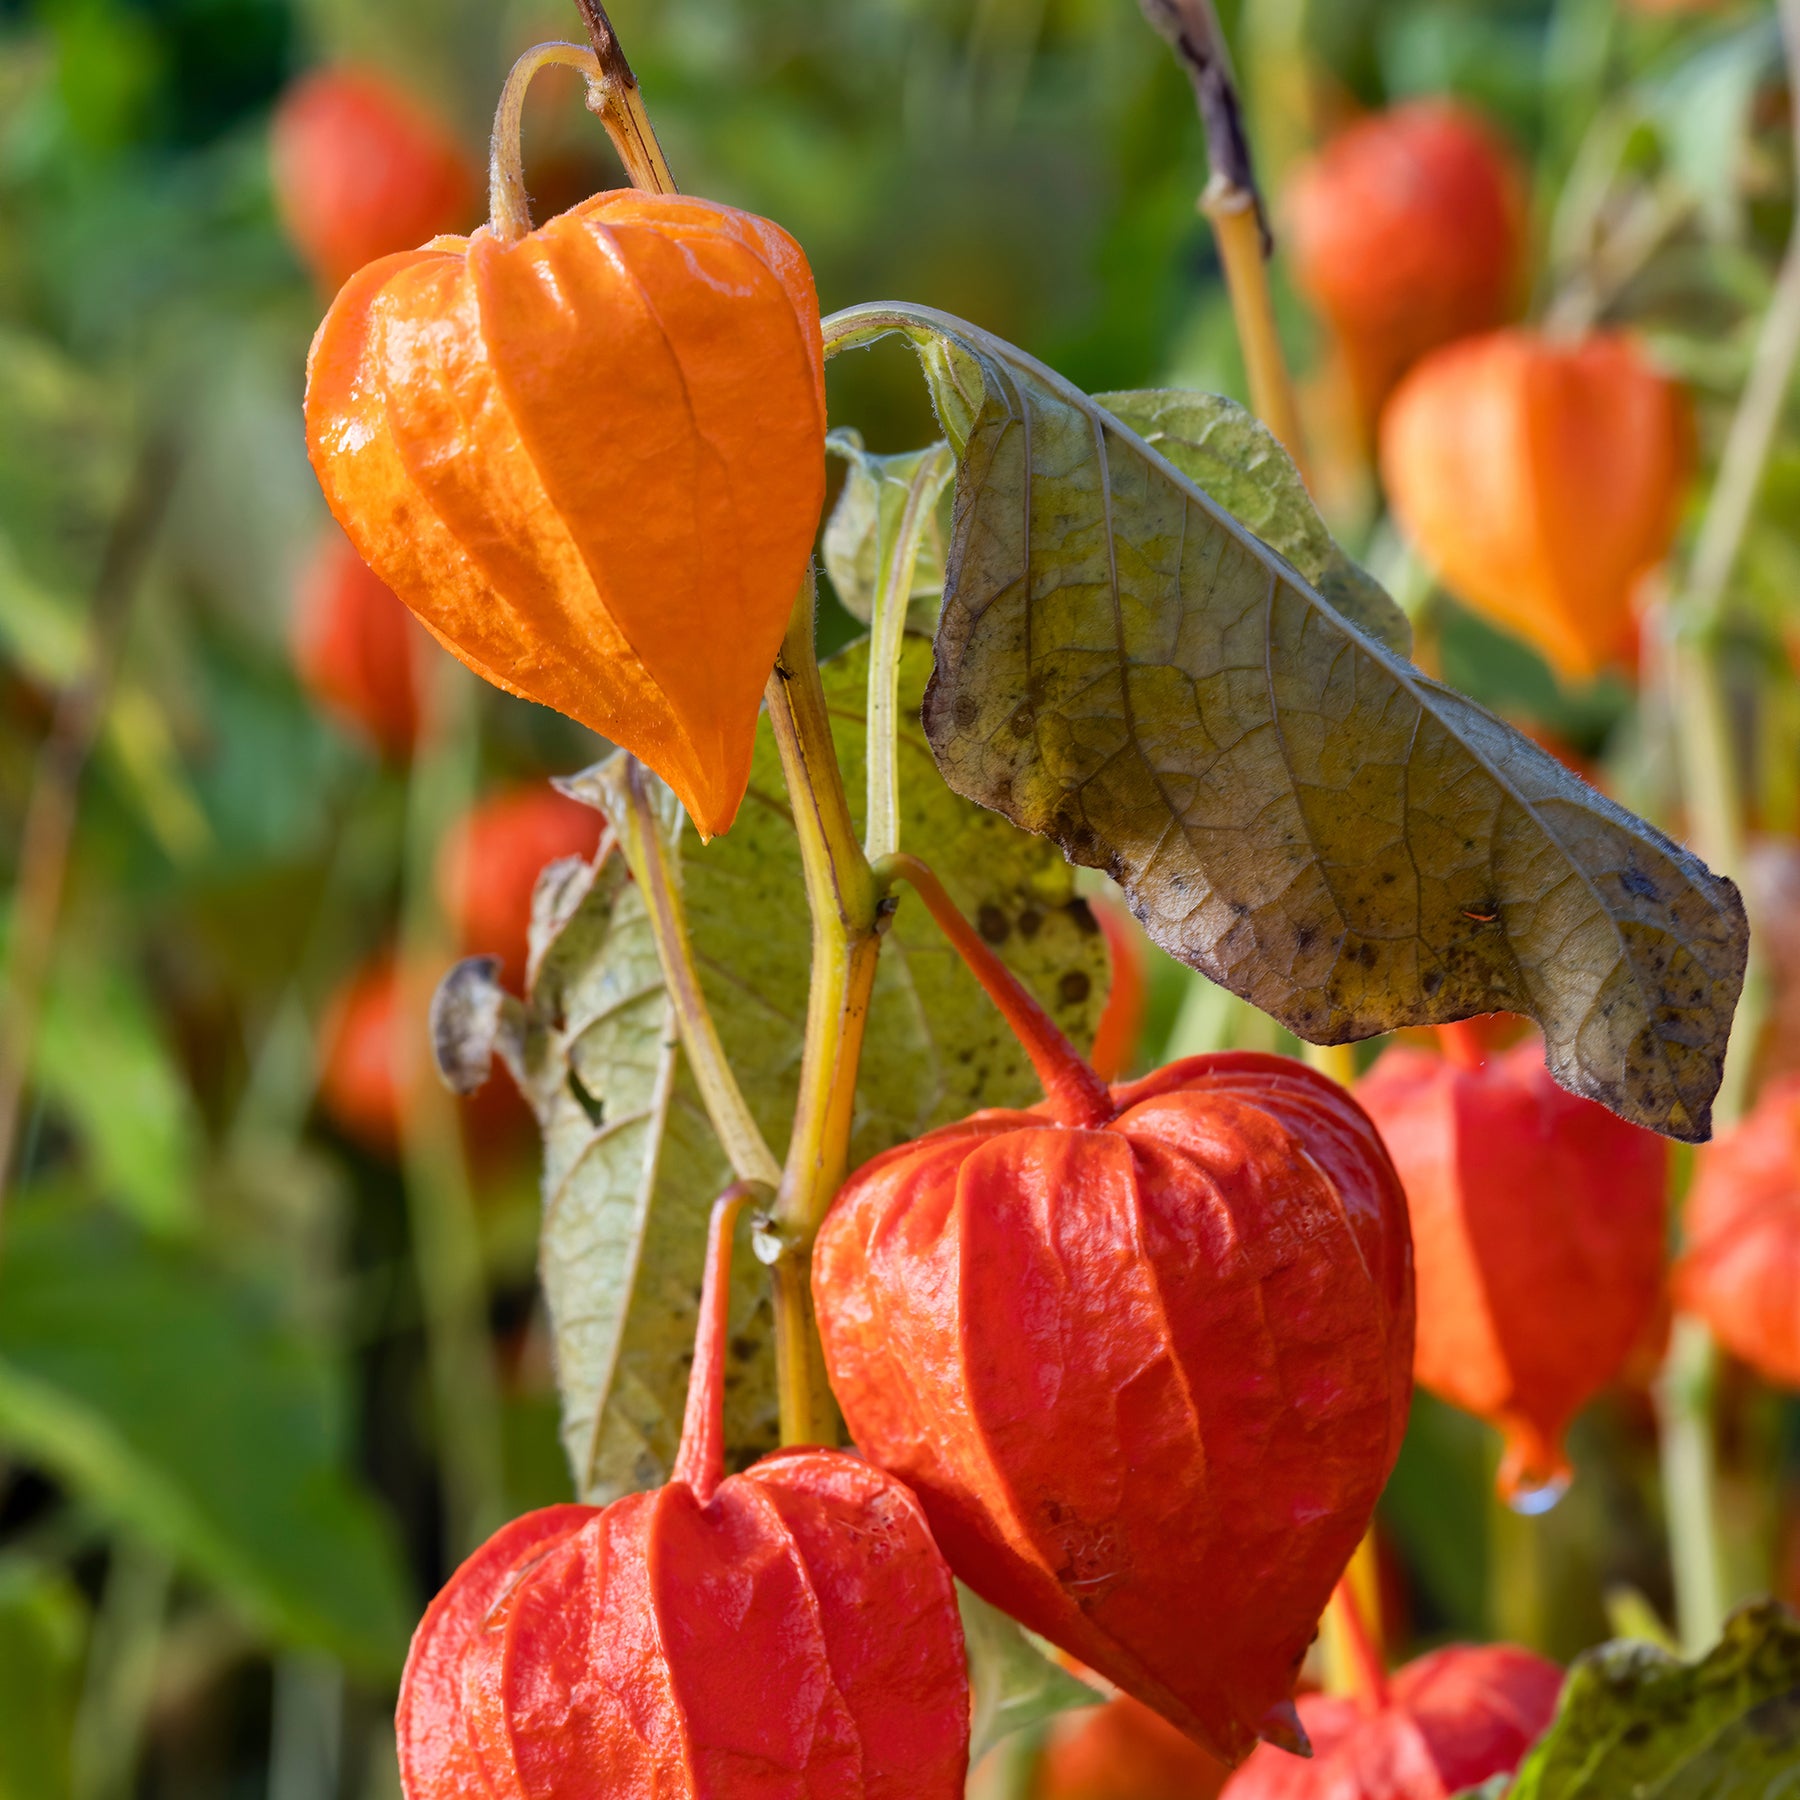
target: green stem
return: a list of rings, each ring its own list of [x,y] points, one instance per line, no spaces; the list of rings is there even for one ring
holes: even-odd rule
[[[1795,219],[1749,373],[1732,421],[1686,583],[1673,668],[1681,772],[1690,831],[1706,861],[1727,876],[1742,873],[1744,845],[1742,782],[1731,740],[1730,715],[1717,664],[1718,626],[1800,356],[1800,223]],[[1717,1520],[1713,1402],[1716,1349],[1701,1322],[1683,1317],[1676,1324],[1657,1390],[1665,1510],[1681,1640],[1690,1654],[1705,1650],[1718,1638],[1727,1603]],[[1748,1099],[1752,1034],[1740,1016],[1715,1117],[1724,1126],[1740,1115]],[[1800,0],[1779,0],[1790,88],[1800,93]],[[1793,162],[1800,174],[1800,109],[1795,109]]]
[[[625,757],[606,783],[610,811],[644,903],[686,1056],[714,1130],[739,1182],[775,1189],[782,1171],[757,1126],[729,1063],[700,984],[677,881],[649,789],[649,774],[635,758]]]
[[[812,972],[798,1106],[772,1218],[776,1248],[772,1265],[782,1437],[785,1443],[817,1442],[828,1411],[810,1290],[810,1260],[814,1236],[846,1173],[860,1055],[879,950],[879,889],[855,832],[833,743],[814,641],[814,587],[810,572],[796,603],[767,693],[769,712],[793,810],[813,927]]]
[[[898,676],[914,577],[926,522],[956,463],[947,443],[922,456],[909,485],[903,511],[889,541],[878,536],[878,576],[872,608],[868,692],[866,853],[871,863],[899,849]]]

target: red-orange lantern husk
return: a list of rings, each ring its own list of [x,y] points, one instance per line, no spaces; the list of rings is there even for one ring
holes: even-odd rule
[[[1415,1248],[1418,1309],[1415,1375],[1425,1389],[1496,1424],[1506,1437],[1501,1486],[1519,1500],[1567,1479],[1563,1437],[1576,1412],[1619,1376],[1655,1324],[1665,1271],[1667,1146],[1663,1139],[1556,1085],[1543,1065],[1541,1043],[1535,1038],[1485,1060],[1472,1048],[1459,1061],[1402,1046],[1388,1050],[1356,1091],[1385,1140],[1406,1191]]]
[[[410,755],[420,726],[419,657],[429,643],[399,598],[371,571],[336,527],[329,527],[305,573],[297,597],[292,637],[295,666],[306,688],[321,704],[359,729],[388,757],[400,762]]]
[[[970,1587],[1162,1714],[1224,1760],[1239,1761],[1261,1736],[1298,1744],[1293,1681],[1333,1586],[1361,1538],[1400,1444],[1410,1400],[1411,1266],[1403,1197],[1379,1138],[1348,1093],[1299,1063],[1249,1053],[1194,1058],[1108,1091],[939,894],[933,908],[1021,1033],[1052,1098],[1032,1111],[987,1111],[876,1158],[851,1176],[825,1221],[814,1252],[813,1284],[832,1387],[859,1448],[914,1489],[952,1566]]]
[[[1052,1723],[1032,1792],[1034,1800],[1215,1800],[1231,1771],[1158,1714],[1130,1696],[1122,1694],[1103,1705],[1064,1713]]]
[[[1635,598],[1641,581],[1665,556],[1675,533],[1689,469],[1691,434],[1687,400],[1629,338],[1599,333],[1567,344],[1523,329],[1461,340],[1422,359],[1397,390],[1380,420],[1380,462],[1390,503],[1426,562],[1460,600],[1533,646],[1565,677],[1585,681],[1612,664],[1635,665]]]
[[[594,857],[606,826],[601,813],[542,782],[501,790],[480,802],[446,837],[438,858],[437,883],[440,901],[465,954],[491,954],[501,959],[501,978],[517,983],[524,979],[534,890],[541,871],[551,862],[571,856]]]
[[[1270,1746],[1259,1750],[1225,1787],[1223,1800],[1445,1800],[1497,1775],[1511,1773],[1552,1721],[1563,1678],[1562,1669],[1525,1649],[1500,1645],[1446,1647],[1403,1667],[1389,1679],[1385,1695],[1373,1706],[1345,1697],[1304,1695],[1298,1705],[1315,1753],[1305,1762]]]
[[[335,68],[313,72],[290,85],[277,105],[272,128],[273,186],[278,211],[296,247],[323,286],[330,291],[372,259],[419,245],[442,233],[465,229],[477,215],[479,186],[476,166],[447,128],[417,100],[377,73],[358,68]]]
[[[702,199],[625,190],[599,194],[510,243],[487,229],[369,265],[342,288],[312,344],[306,409],[309,452],[331,508],[365,559],[455,655],[497,686],[558,709],[639,756],[671,784],[704,834],[725,830],[745,793],[760,701],[810,558],[824,492],[822,335],[811,272],[795,241],[769,221]]]
[[[1673,1283],[1678,1306],[1704,1320],[1723,1345],[1773,1383],[1800,1390],[1800,1074],[1769,1082],[1750,1115],[1699,1152],[1697,1174],[1684,1211],[1687,1245]]]
[[[968,1675],[952,1580],[915,1500],[900,1483],[852,1455],[825,1449],[787,1449],[723,1480],[722,1414],[731,1230],[737,1207],[728,1200],[715,1210],[684,1433],[672,1481],[603,1508],[560,1506],[512,1522],[463,1565],[433,1603],[416,1633],[402,1684],[396,1732],[406,1800],[739,1800],[962,1800],[970,1723]]]
[[[1395,381],[1423,354],[1450,341],[1504,324],[1521,295],[1526,240],[1523,180],[1511,153],[1481,117],[1454,103],[1425,99],[1358,121],[1331,141],[1295,178],[1287,206],[1295,281],[1330,325],[1343,353],[1362,417],[1371,422]]]

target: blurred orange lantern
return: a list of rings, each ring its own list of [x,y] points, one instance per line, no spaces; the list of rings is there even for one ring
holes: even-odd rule
[[[391,958],[383,955],[366,964],[343,984],[326,1008],[320,1032],[319,1103],[324,1114],[345,1137],[376,1156],[390,1159],[399,1149],[405,1111],[415,1079],[429,1078],[425,1007],[428,985],[411,991]],[[490,1081],[471,1097],[456,1103],[472,1155],[479,1161],[489,1161],[516,1145],[530,1116],[516,1088],[510,1081]]]
[[[1230,1770],[1143,1703],[1125,1694],[1101,1705],[1065,1713],[1053,1722],[1038,1771],[1032,1800],[1215,1800]]]
[[[1371,422],[1394,383],[1422,354],[1462,336],[1496,327],[1510,315],[1521,288],[1525,248],[1524,183],[1511,153],[1481,117],[1452,102],[1425,99],[1352,124],[1295,176],[1287,207],[1295,282],[1328,323],[1343,352],[1363,419]]]
[[[1664,1288],[1667,1150],[1664,1140],[1557,1086],[1546,1069],[1536,1038],[1489,1058],[1470,1040],[1452,1036],[1463,1062],[1399,1046],[1388,1051],[1356,1088],[1358,1098],[1382,1134],[1406,1193],[1414,1237],[1418,1316],[1414,1369],[1421,1386],[1495,1424],[1507,1437],[1501,1487],[1522,1504],[1553,1497],[1567,1477],[1562,1435],[1579,1409],[1618,1376],[1654,1327]]]
[[[1299,1709],[1314,1752],[1304,1761],[1271,1746],[1260,1747],[1224,1789],[1224,1800],[1442,1800],[1516,1770],[1528,1749],[1552,1722],[1563,1681],[1563,1670],[1535,1654],[1510,1645],[1452,1646],[1432,1652],[1399,1669],[1371,1701],[1324,1695],[1301,1696]]]
[[[1689,461],[1689,415],[1684,393],[1655,370],[1631,340],[1605,334],[1565,343],[1515,329],[1461,342],[1427,356],[1402,383],[1381,418],[1381,471],[1394,509],[1423,557],[1458,598],[1535,647],[1567,679],[1592,679],[1606,664],[1633,662],[1635,589],[1666,553],[1676,530]]]
[[[602,814],[547,785],[534,783],[504,791],[483,801],[447,836],[438,860],[438,895],[465,954],[492,954],[502,959],[502,979],[518,982],[524,978],[534,889],[542,868],[561,857],[595,855],[604,829]]]
[[[1699,1152],[1698,1169],[1686,1208],[1687,1248],[1675,1272],[1677,1306],[1702,1318],[1725,1347],[1773,1383],[1800,1390],[1800,1074],[1769,1083],[1749,1116]]]
[[[304,574],[297,597],[292,638],[295,665],[309,693],[334,713],[361,729],[386,756],[401,761],[410,754],[420,726],[419,655],[426,638],[396,595],[370,571],[340,531],[329,528]]]
[[[276,108],[272,130],[273,179],[277,208],[292,241],[323,287],[332,290],[374,258],[424,244],[440,234],[467,228],[477,210],[478,182],[476,166],[447,128],[409,95],[378,74],[352,67],[315,72],[290,85]]]
[[[307,410],[309,452],[333,510],[367,561],[457,656],[496,685],[556,708],[640,756],[670,783],[707,836],[728,828],[746,789],[759,704],[810,557],[824,492],[823,345],[811,271],[795,242],[768,221],[706,200],[625,190],[600,194],[514,241],[489,230],[376,263],[347,282],[317,334],[310,359]]]

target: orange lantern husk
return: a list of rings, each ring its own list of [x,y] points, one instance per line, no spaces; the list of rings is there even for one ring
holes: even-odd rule
[[[1800,1390],[1800,1074],[1769,1082],[1750,1115],[1701,1151],[1684,1218],[1687,1246],[1675,1272],[1674,1288],[1678,1307],[1704,1320],[1723,1345],[1771,1383]]]
[[[1403,1046],[1390,1049],[1357,1087],[1357,1096],[1382,1134],[1406,1191],[1415,1248],[1417,1293],[1416,1377],[1421,1387],[1493,1423],[1505,1435],[1502,1490],[1525,1505],[1556,1493],[1569,1476],[1562,1438],[1578,1410],[1620,1375],[1655,1325],[1664,1285],[1667,1157],[1665,1140],[1558,1086],[1544,1067],[1538,1039],[1485,1057],[1474,1034],[1452,1028],[1458,1061]]]
[[[309,451],[330,506],[366,560],[455,655],[495,685],[562,711],[637,755],[666,779],[706,836],[728,828],[746,789],[758,707],[810,557],[824,492],[822,339],[814,283],[803,252],[776,224],[706,199],[624,190],[599,194],[511,242],[490,226],[373,263],[344,284],[312,344],[306,408]]]
[[[1300,1747],[1294,1680],[1332,1590],[1365,1531],[1402,1439],[1411,1395],[1412,1282],[1403,1196],[1374,1129],[1346,1091],[1294,1060],[1248,1053],[1195,1057],[1109,1090],[924,873],[909,876],[1018,1033],[1045,1085],[1046,1102],[1031,1110],[983,1112],[877,1157],[850,1176],[815,1242],[813,1289],[830,1382],[858,1448],[916,1492],[953,1570],[976,1591],[1162,1715],[1223,1762],[1241,1761],[1260,1737]]]
[[[1400,385],[1381,417],[1379,459],[1390,503],[1424,560],[1458,599],[1536,648],[1565,679],[1588,680],[1610,665],[1629,667],[1635,662],[1635,602],[1639,585],[1665,556],[1676,529],[1690,462],[1689,412],[1683,391],[1653,368],[1630,339],[1603,333],[1565,344],[1522,329],[1463,340],[1424,358]]]

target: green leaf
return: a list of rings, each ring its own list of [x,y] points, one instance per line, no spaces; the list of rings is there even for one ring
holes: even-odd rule
[[[949,785],[1116,877],[1155,941],[1308,1040],[1328,1044],[1503,1009],[1538,1019],[1554,1077],[1633,1121],[1685,1140],[1705,1140],[1747,955],[1747,924],[1736,889],[1671,840],[1590,788],[1520,734],[1352,627],[1282,560],[1149,445],[1048,369],[972,327],[926,308],[857,308],[828,322],[827,341],[840,348],[900,331],[917,346],[941,423],[960,459],[947,589],[924,725]]]
[[[1184,390],[1146,390],[1098,394],[1094,401],[1135,433],[1292,566],[1344,619],[1400,656],[1412,654],[1412,628],[1404,612],[1379,583],[1344,553],[1331,535],[1289,453],[1255,415],[1228,397]]]
[[[944,583],[944,546],[937,501],[948,486],[955,468],[942,443],[914,452],[879,457],[865,451],[859,433],[840,429],[827,436],[827,449],[847,462],[846,480],[822,536],[823,563],[844,609],[867,626],[871,622],[878,583],[905,514],[915,481],[924,473],[919,502],[925,514],[911,587],[908,628],[928,633],[935,627]]]
[[[958,1582],[957,1589],[973,1692],[970,1755],[971,1767],[1002,1738],[1060,1712],[1104,1703],[1106,1696],[1065,1671],[1040,1648],[1037,1641],[1006,1614],[989,1604]]]
[[[1771,1800],[1800,1791],[1800,1617],[1771,1599],[1742,1609],[1728,1621],[1721,1642],[1701,1661],[1688,1665],[1651,1644],[1621,1641],[1587,1652],[1573,1665],[1552,1727],[1521,1765],[1508,1800]]]
[[[44,1094],[75,1127],[100,1188],[152,1230],[168,1232],[194,1225],[202,1129],[195,1102],[173,1059],[147,997],[125,971],[94,959],[64,954],[50,992],[36,1048],[35,1076]]]
[[[578,864],[559,864],[540,879],[537,970],[529,1004],[445,993],[436,1014],[467,1022],[439,1035],[439,1061],[470,1075],[496,1044],[537,1108],[546,1146],[543,1255],[569,1447],[579,1493],[598,1501],[665,1480],[679,1436],[710,1202],[733,1178],[675,1042],[640,896],[617,863],[593,877]],[[785,1148],[797,1092],[812,949],[797,846],[778,760],[765,722],[758,741],[749,795],[731,832],[705,846],[663,792],[701,984],[752,1114],[776,1155]],[[906,897],[886,935],[873,998],[852,1145],[852,1164],[982,1106],[1033,1103],[1041,1094],[1025,1053],[916,899]],[[1107,987],[1104,942],[1055,849],[948,792],[916,727],[901,742],[903,842],[935,865],[955,899],[1079,1044],[1090,1044]],[[730,1467],[742,1467],[775,1445],[778,1427],[766,1273],[742,1250],[735,1261],[726,1428]],[[861,642],[824,667],[824,683],[853,812],[862,815],[868,649]],[[931,661],[927,642],[909,638],[900,667],[901,718],[916,719]],[[598,770],[564,786],[599,804],[608,781]]]
[[[19,1559],[0,1560],[0,1800],[65,1800],[70,1791],[70,1755],[79,1689],[86,1610],[79,1592],[61,1574]]]
[[[257,1300],[186,1257],[152,1246],[103,1215],[42,1206],[19,1211],[0,1262],[0,1445],[44,1467],[116,1521],[187,1563],[281,1642],[325,1650],[374,1677],[391,1677],[404,1650],[411,1608],[386,1522],[345,1469],[342,1394],[318,1351],[273,1320]]]

